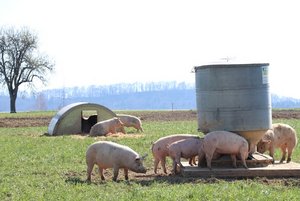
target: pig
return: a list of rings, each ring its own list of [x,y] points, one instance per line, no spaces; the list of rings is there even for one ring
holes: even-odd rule
[[[291,156],[293,151],[297,144],[297,135],[295,130],[290,126],[286,124],[278,123],[276,124],[272,124],[272,128],[268,130],[259,142],[258,141],[257,147],[257,151],[261,153],[263,153],[267,151],[269,151],[269,155],[273,158],[273,163],[275,162],[274,157],[274,152],[276,148],[280,148],[282,152],[282,157],[280,161],[280,163],[284,163],[282,162],[285,161],[286,157],[286,152],[288,152],[287,161],[285,162],[289,163],[291,160]]]
[[[199,138],[199,136],[190,134],[173,134],[175,135],[171,135],[160,138],[152,144],[151,150],[154,157],[154,173],[157,174],[157,167],[159,162],[161,161],[161,165],[165,174],[167,174],[166,168],[165,163],[166,165],[166,157],[170,155],[169,154],[168,145],[176,141],[189,138]]]
[[[128,169],[137,173],[146,173],[146,169],[143,165],[143,161],[145,157],[140,157],[140,155],[133,150],[127,146],[121,145],[113,142],[107,141],[99,141],[94,143],[89,146],[86,152],[87,176],[87,181],[91,182],[91,175],[94,165],[98,165],[99,171],[100,177],[101,175],[101,180],[105,180],[103,174],[103,170],[109,168],[113,168],[113,181],[117,180],[119,169],[123,168],[124,170],[125,180],[128,180]]]
[[[136,131],[138,132],[140,131],[143,132],[142,123],[140,119],[138,117],[130,115],[122,114],[117,114],[117,116],[122,122],[125,127],[132,127],[138,130]],[[121,132],[126,133],[124,127],[120,128]]]
[[[249,146],[247,140],[241,136],[237,134],[231,132],[225,131],[214,131],[205,135],[198,157],[198,165],[200,168],[200,164],[204,157],[205,155],[207,166],[211,171],[211,162],[213,158],[214,154],[230,154],[233,162],[233,167],[237,168],[236,161],[236,156],[237,156],[241,159],[243,166],[247,169],[246,159],[247,159],[249,151]]]
[[[168,146],[169,154],[173,161],[173,173],[176,174],[177,172],[177,165],[181,166],[180,167],[180,168],[184,168],[184,167],[180,161],[181,157],[187,159],[191,159],[189,162],[191,166],[192,164],[192,158],[193,158],[199,154],[199,151],[201,147],[203,139],[199,138],[186,138],[188,139],[183,139],[172,143]]]
[[[90,135],[93,136],[101,136],[109,134],[107,133],[112,133],[112,134],[116,133],[117,129],[123,127],[123,123],[121,122],[119,118],[115,117],[110,119],[102,121],[101,121],[92,126],[92,127],[90,131]]]

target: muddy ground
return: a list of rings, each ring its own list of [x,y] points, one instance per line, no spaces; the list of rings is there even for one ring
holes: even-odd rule
[[[123,112],[124,113],[134,115],[140,117],[142,121],[188,121],[197,119],[197,112],[193,110],[189,110],[185,111],[131,111],[127,113]],[[0,127],[31,127],[48,126],[50,122],[52,117],[29,117],[15,118],[11,117],[9,118],[0,118]],[[300,119],[300,110],[276,110],[272,112],[273,118],[282,118],[289,119],[291,118]]]

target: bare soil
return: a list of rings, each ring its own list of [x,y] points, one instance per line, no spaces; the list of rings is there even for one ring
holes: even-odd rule
[[[197,119],[197,112],[194,110],[183,110],[181,111],[129,111],[127,114],[138,116],[143,121],[189,121]],[[25,117],[15,118],[9,117],[11,118],[0,118],[0,127],[35,127],[48,126],[50,122],[52,117]],[[276,119],[280,118],[289,119],[293,118],[296,119],[300,119],[300,110],[273,110],[272,117]]]

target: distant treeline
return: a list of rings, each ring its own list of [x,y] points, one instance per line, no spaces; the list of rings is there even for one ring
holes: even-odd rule
[[[127,83],[114,84],[110,85],[79,87],[66,88],[46,90],[37,93],[29,92],[22,92],[18,95],[17,104],[17,111],[53,110],[58,110],[64,106],[76,102],[89,102],[103,105],[113,110],[138,110],[183,109],[196,109],[196,94],[194,84],[173,81],[173,82]],[[272,108],[300,108],[300,100],[292,98],[282,97],[276,95],[272,95]],[[0,95],[0,111],[5,112],[9,111],[9,96],[3,92]]]

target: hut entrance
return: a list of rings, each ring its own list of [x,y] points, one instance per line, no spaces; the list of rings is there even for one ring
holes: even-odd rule
[[[97,110],[82,110],[81,115],[81,129],[82,133],[89,133],[92,126],[96,124],[97,123],[98,115]]]

